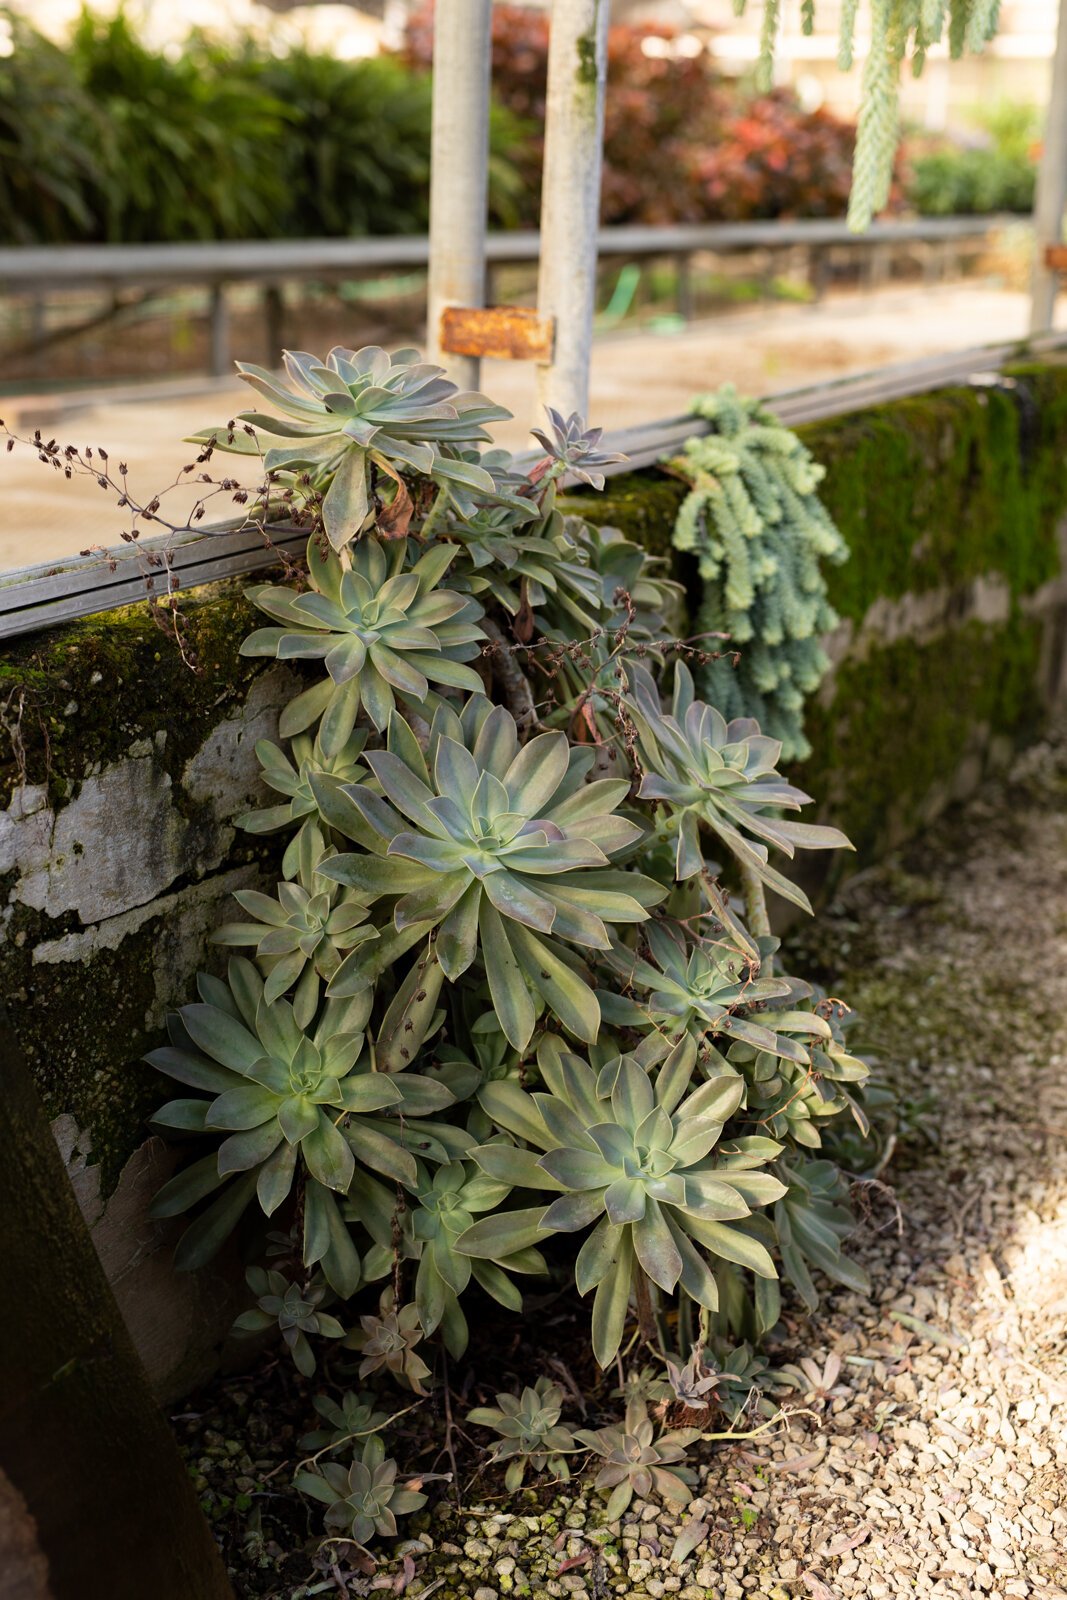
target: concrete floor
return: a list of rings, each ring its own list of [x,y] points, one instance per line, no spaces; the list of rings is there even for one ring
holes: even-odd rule
[[[1029,303],[1025,295],[967,282],[935,287],[913,286],[831,296],[816,306],[766,306],[691,325],[679,333],[621,332],[599,337],[594,350],[590,420],[611,429],[680,414],[694,394],[730,380],[749,393],[769,394],[849,373],[1024,334]],[[165,389],[102,394],[86,392],[2,402],[8,426],[24,435],[37,425],[64,444],[104,446],[112,459],[128,463],[131,491],[145,501],[173,481],[194,453],[182,438],[197,429],[223,423],[253,397],[239,381],[184,380]],[[0,535],[0,571],[44,562],[88,548],[118,544],[127,522],[111,496],[87,479],[67,480],[38,461],[32,450],[20,449],[0,459],[4,514]],[[516,415],[498,431],[501,442],[521,449],[536,415],[535,374],[529,365],[490,362],[483,371],[483,388]],[[175,523],[185,516],[195,493],[184,486],[164,499],[164,513]]]

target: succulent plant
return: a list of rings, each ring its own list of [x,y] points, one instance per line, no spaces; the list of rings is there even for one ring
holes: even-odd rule
[[[455,1250],[456,1239],[472,1226],[477,1215],[497,1208],[511,1191],[509,1185],[487,1177],[474,1163],[460,1160],[440,1166],[431,1174],[427,1169],[415,1194],[418,1203],[413,1214],[413,1234],[419,1258],[415,1284],[415,1301],[423,1331],[429,1336],[440,1326],[447,1349],[457,1358],[465,1352],[469,1329],[458,1299],[473,1277],[490,1296],[512,1311],[522,1311],[522,1295],[508,1276],[509,1272],[527,1273],[548,1271],[542,1257],[532,1246],[494,1260],[474,1259]]]
[[[557,1481],[567,1480],[570,1475],[566,1455],[577,1449],[573,1432],[559,1424],[563,1406],[563,1391],[559,1385],[541,1376],[533,1386],[525,1386],[520,1397],[509,1393],[497,1393],[497,1407],[476,1407],[468,1413],[466,1422],[494,1430],[500,1437],[491,1447],[489,1459],[495,1464],[507,1463],[505,1485],[513,1493],[521,1486],[528,1467],[538,1474],[548,1470]]]
[[[867,1125],[864,1113],[848,1094],[845,1084],[862,1084],[869,1074],[866,1064],[850,1054],[834,1035],[825,1014],[807,1004],[790,1010],[760,1014],[759,1023],[773,1031],[779,1040],[792,1035],[808,1060],[782,1059],[784,1052],[770,1054],[749,1040],[731,1046],[728,1061],[744,1073],[748,1084],[746,1108],[772,1138],[814,1149],[821,1148],[821,1127],[851,1107],[861,1129]],[[791,983],[793,994],[808,987]]]
[[[314,1452],[339,1450],[353,1442],[378,1433],[390,1419],[389,1413],[376,1409],[376,1397],[371,1393],[346,1391],[338,1402],[323,1393],[313,1397],[314,1409],[328,1426],[311,1431],[300,1439],[300,1448]]]
[[[485,641],[477,622],[481,610],[469,596],[437,587],[456,554],[456,546],[438,544],[407,566],[407,540],[392,541],[389,547],[368,535],[353,549],[348,566],[313,537],[308,546],[310,590],[301,592],[282,585],[260,585],[246,591],[250,600],[280,625],[255,630],[240,646],[243,655],[324,660],[329,677],[289,702],[279,724],[282,735],[298,734],[319,721],[318,744],[327,756],[337,756],[349,742],[361,706],[377,730],[385,729],[398,693],[420,707],[428,701],[430,682],[479,692],[482,679],[464,663],[477,656]]]
[[[671,1040],[688,1030],[699,1042],[711,1034],[745,1041],[757,1048],[807,1064],[808,1053],[789,1038],[779,1040],[765,1014],[747,1015],[751,1009],[790,992],[788,982],[759,976],[759,966],[725,938],[699,940],[676,924],[652,921],[642,931],[649,950],[649,961],[617,941],[603,960],[619,978],[628,993],[602,996],[601,1012],[607,1022],[655,1029]]]
[[[688,1498],[682,1434],[657,1435],[646,1404],[701,1406],[722,1377],[707,1366],[717,1340],[758,1338],[780,1315],[777,1267],[811,1303],[820,1271],[856,1287],[864,1276],[842,1251],[852,1221],[839,1168],[809,1158],[834,1118],[864,1128],[863,1065],[847,1052],[831,1003],[777,973],[760,883],[806,906],[769,855],[843,844],[840,833],[787,819],[808,799],[777,772],[781,747],[744,716],[732,722],[696,699],[687,664],[665,667],[679,625],[679,589],[635,542],[566,514],[559,487],[567,474],[596,486],[611,460],[598,431],[552,411],[538,437],[548,455],[526,474],[485,430],[502,412],[413,357],[374,349],[288,356],[282,378],[248,367],[243,375],[278,408],[200,438],[265,468],[266,483],[235,495],[257,527],[284,518],[310,532],[307,581],[286,579],[250,591],[266,622],[244,644],[245,654],[321,665],[281,715],[278,738],[256,747],[273,800],[241,819],[252,834],[289,833],[276,895],[239,892],[240,910],[215,938],[245,951],[169,1024],[171,1044],[148,1059],[188,1090],[156,1118],[207,1151],[160,1192],[157,1215],[193,1211],[177,1260],[195,1267],[220,1246],[250,1204],[277,1217],[246,1330],[279,1326],[302,1370],[310,1370],[314,1334],[339,1335],[325,1298],[388,1282],[377,1311],[344,1338],[362,1378],[384,1373],[421,1395],[431,1378],[424,1337],[464,1350],[471,1283],[520,1313],[519,1274],[544,1270],[543,1242],[569,1233],[577,1288],[592,1299],[592,1347],[602,1366],[618,1354],[632,1312],[649,1347],[676,1310],[679,1348],[693,1347],[696,1302],[704,1351],[627,1383],[627,1421],[584,1437],[603,1456],[599,1483],[615,1515],[636,1491]],[[387,1419],[359,1392],[322,1403],[310,1444],[335,1458],[303,1476],[342,1538],[389,1532],[422,1495],[399,1488],[377,1432]],[[529,1466],[564,1476],[577,1437],[560,1424],[560,1388],[544,1379],[471,1415],[497,1432],[494,1455],[517,1488]],[[665,709],[657,679],[673,670],[673,699]],[[740,866],[745,912],[728,899]]]
[[[211,935],[212,943],[252,948],[265,975],[264,998],[268,1005],[296,986],[292,1001],[296,1020],[302,1028],[311,1024],[319,1005],[322,983],[330,980],[339,969],[346,953],[369,939],[377,938],[377,929],[368,924],[369,908],[353,893],[320,874],[320,863],[336,852],[324,845],[321,829],[308,822],[297,836],[300,844],[296,881],[279,880],[274,898],[256,890],[234,890],[234,897],[251,920],[224,923]]]
[[[676,836],[676,875],[681,881],[703,871],[705,865],[698,832],[702,822],[731,852],[775,892],[810,912],[810,903],[801,889],[768,864],[768,843],[792,857],[796,849],[852,848],[837,828],[796,822],[776,815],[779,810],[797,810],[811,798],[781,778],[775,769],[782,745],[762,735],[753,719],[739,718],[727,724],[717,710],[695,699],[691,674],[683,662],[676,663],[671,716],[663,713],[658,688],[648,671],[637,665],[632,673],[632,710],[640,732],[641,753],[649,769],[642,779],[639,797],[664,805],[670,829]]]
[[[397,1485],[397,1462],[385,1456],[384,1444],[377,1434],[367,1440],[347,1470],[341,1463],[326,1461],[315,1471],[305,1470],[297,1471],[293,1481],[296,1489],[326,1505],[325,1524],[327,1530],[364,1544],[376,1534],[382,1537],[394,1537],[397,1532],[397,1518],[421,1509],[427,1502],[426,1494]]]
[[[855,1219],[849,1203],[847,1182],[835,1164],[827,1160],[782,1160],[777,1165],[787,1191],[774,1206],[774,1219],[784,1276],[791,1282],[809,1309],[817,1309],[820,1297],[811,1275],[811,1267],[860,1294],[869,1292],[870,1284],[866,1271],[842,1251],[843,1243],[855,1229]]]
[[[579,481],[599,490],[604,487],[604,475],[597,468],[627,460],[623,454],[601,450],[602,427],[585,428],[583,418],[576,412],[564,417],[555,407],[545,407],[548,428],[530,430],[553,463]]]
[[[283,360],[289,383],[260,367],[237,363],[239,375],[277,408],[281,417],[252,410],[238,414],[244,428],[209,428],[194,436],[194,442],[246,455],[260,455],[259,434],[286,441],[267,448],[262,457],[267,473],[308,474],[314,487],[326,490],[322,506],[323,525],[334,549],[341,549],[363,529],[372,514],[370,466],[398,484],[401,469],[430,476],[444,488],[495,493],[494,479],[483,467],[465,458],[469,446],[490,439],[484,424],[509,418],[510,413],[476,393],[459,390],[438,367],[422,363],[416,350],[401,350],[392,355],[373,345],[357,352],[335,346],[323,363],[303,352],[284,352]]]
[[[707,1396],[713,1395],[719,1380],[717,1373],[706,1365],[702,1352],[695,1347],[686,1362],[681,1365],[665,1357],[670,1390],[675,1400],[688,1407],[697,1409],[711,1404]]]
[[[192,1268],[211,1258],[253,1196],[270,1217],[291,1191],[299,1160],[306,1172],[304,1261],[309,1267],[320,1260],[330,1285],[339,1293],[352,1293],[360,1280],[359,1257],[330,1193],[346,1194],[358,1162],[399,1182],[416,1182],[416,1159],[404,1148],[405,1122],[370,1115],[394,1107],[408,1120],[451,1102],[446,1089],[415,1074],[398,1077],[372,1071],[364,1033],[373,1000],[369,991],[345,1000],[326,1000],[311,1033],[300,1027],[287,1000],[265,1001],[263,979],[251,962],[235,956],[228,965],[228,984],[202,974],[198,980],[202,1000],[167,1018],[172,1044],[149,1053],[146,1059],[166,1075],[214,1097],[170,1101],[153,1119],[163,1127],[225,1135],[217,1152],[188,1167],[163,1187],[152,1206],[155,1216],[177,1215],[221,1187],[224,1192],[194,1221],[179,1244],[178,1264]]]
[[[257,1307],[240,1314],[233,1326],[233,1332],[241,1334],[255,1334],[275,1326],[279,1330],[298,1370],[305,1377],[312,1376],[316,1368],[316,1360],[308,1335],[337,1339],[344,1338],[345,1328],[332,1316],[319,1309],[327,1291],[326,1283],[313,1281],[303,1285],[288,1281],[280,1272],[253,1266],[246,1272],[246,1281],[257,1298]]]
[[[687,1506],[693,1497],[693,1471],[684,1465],[687,1448],[699,1434],[696,1430],[677,1430],[658,1434],[642,1402],[632,1401],[627,1407],[624,1423],[595,1430],[578,1430],[576,1438],[594,1452],[604,1463],[596,1475],[594,1487],[607,1498],[606,1518],[613,1521],[623,1515],[634,1496],[647,1500],[655,1493],[677,1506]]]
[[[528,1044],[542,1004],[582,1039],[594,1039],[600,1024],[599,1003],[561,940],[595,950],[609,947],[607,922],[641,922],[665,890],[637,872],[612,870],[610,858],[641,840],[643,829],[617,813],[630,788],[625,780],[586,781],[593,753],[571,748],[563,733],[542,733],[520,748],[515,720],[508,711],[479,697],[467,702],[462,720],[442,707],[436,716],[426,757],[399,716],[390,721],[388,749],[366,754],[380,793],[365,784],[344,789],[362,822],[362,841],[372,854],[342,854],[322,866],[325,874],[353,887],[366,899],[396,894],[395,927],[435,928],[435,954],[446,977],[455,981],[481,956],[500,1027],[517,1050]],[[327,821],[344,827],[344,814],[328,809]]]
[[[592,1318],[592,1347],[601,1367],[613,1360],[621,1342],[631,1289],[639,1272],[668,1293],[680,1284],[695,1301],[713,1311],[719,1302],[715,1274],[702,1250],[772,1279],[777,1272],[766,1246],[738,1223],[749,1217],[750,1206],[773,1202],[784,1192],[782,1183],[767,1172],[730,1167],[714,1153],[728,1118],[736,1111],[744,1092],[743,1078],[727,1075],[714,1077],[690,1092],[696,1057],[696,1042],[686,1034],[652,1077],[633,1057],[618,1057],[596,1073],[576,1056],[542,1046],[537,1061],[549,1093],[529,1093],[508,1081],[483,1085],[479,1100],[496,1126],[547,1152],[542,1157],[494,1143],[477,1148],[472,1155],[490,1176],[528,1188],[546,1184],[563,1192],[547,1209],[497,1214],[474,1224],[458,1241],[460,1251],[494,1258],[558,1232],[572,1233],[596,1224],[578,1254],[574,1270],[580,1294],[596,1286]],[[749,1152],[742,1141],[731,1140],[731,1157],[756,1167],[781,1147],[763,1139]]]
[[[358,1372],[361,1381],[376,1373],[387,1372],[397,1381],[420,1395],[425,1395],[424,1380],[430,1376],[430,1369],[418,1354],[416,1347],[424,1337],[417,1306],[413,1302],[397,1307],[392,1290],[386,1290],[382,1296],[378,1315],[364,1315],[360,1317],[360,1327],[349,1334],[345,1341],[346,1347],[360,1351],[362,1358]]]
[[[332,755],[322,749],[319,738],[300,732],[291,738],[289,755],[271,741],[266,739],[256,742],[256,754],[262,767],[264,783],[289,799],[285,804],[260,808],[244,814],[237,819],[238,826],[249,832],[265,834],[318,817],[317,804],[310,780],[312,772],[320,779],[335,778],[340,782],[356,782],[367,775],[359,759],[367,734],[360,729]],[[297,876],[302,827],[290,842],[283,859],[283,872],[290,878]]]
[[[573,552],[571,564],[577,563],[580,576],[569,584],[553,585],[543,604],[543,624],[547,638],[560,638],[588,634],[596,628],[614,634],[623,627],[632,643],[670,638],[668,616],[676,617],[684,600],[683,586],[655,571],[662,563],[625,537],[616,527],[591,525],[577,516],[561,517],[561,534]]]
[[[707,1357],[712,1357],[717,1368],[717,1401],[732,1427],[743,1412],[750,1409],[769,1418],[781,1412],[781,1398],[797,1389],[796,1377],[783,1368],[774,1368],[767,1357],[758,1352],[746,1341],[732,1348],[719,1343],[705,1353]]]
[[[219,1175],[257,1170],[257,1191],[265,1213],[271,1216],[290,1191],[298,1152],[314,1179],[343,1194],[351,1182],[354,1155],[330,1112],[372,1112],[403,1099],[391,1078],[358,1070],[369,1006],[361,999],[327,1003],[329,1010],[311,1036],[298,1025],[289,1002],[266,1000],[264,980],[249,961],[234,957],[229,964],[229,984],[201,977],[202,1003],[182,1007],[176,1031],[183,1044],[150,1053],[150,1063],[182,1081],[218,1092],[212,1101],[172,1101],[155,1118],[166,1126],[195,1126],[229,1133],[218,1154]]]

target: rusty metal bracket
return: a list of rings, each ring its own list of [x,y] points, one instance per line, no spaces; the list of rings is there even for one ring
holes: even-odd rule
[[[1067,271],[1067,245],[1059,244],[1054,244],[1047,247],[1044,254],[1044,263],[1048,270],[1062,272]]]
[[[552,360],[555,332],[554,319],[541,317],[534,309],[512,306],[481,308],[450,306],[443,310],[440,321],[440,348],[446,352],[459,355],[507,360],[530,360],[543,363]]]

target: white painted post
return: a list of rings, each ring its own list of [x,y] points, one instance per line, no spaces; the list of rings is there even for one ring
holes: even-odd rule
[[[1034,215],[1034,255],[1030,333],[1039,334],[1052,330],[1058,275],[1045,264],[1044,254],[1048,246],[1061,243],[1064,209],[1067,202],[1067,0],[1060,0],[1051,90],[1042,155],[1038,173]]]
[[[434,23],[433,84],[427,349],[430,359],[440,364],[461,387],[478,389],[480,364],[477,358],[443,353],[440,344],[440,313],[448,306],[482,307],[485,299],[485,245],[488,177],[489,103],[491,67],[491,0],[436,0]]]
[[[567,414],[587,412],[597,265],[597,245],[609,12],[609,0],[553,0],[549,51],[538,302],[540,315],[556,319],[553,361],[539,368],[539,400]]]

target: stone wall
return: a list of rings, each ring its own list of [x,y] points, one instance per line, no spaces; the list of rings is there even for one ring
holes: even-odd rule
[[[273,877],[274,846],[237,831],[232,819],[268,795],[260,784],[255,742],[276,732],[278,709],[294,692],[295,680],[286,668],[241,660],[236,649],[253,621],[238,592],[206,593],[191,604],[183,657],[138,606],[8,648],[0,672],[0,992],[33,1071],[102,1258],[153,1380],[164,1394],[175,1395],[190,1386],[232,1320],[235,1275],[230,1264],[192,1278],[173,1274],[168,1248],[174,1229],[147,1220],[146,1204],[176,1161],[173,1149],[147,1134],[145,1119],[160,1099],[161,1079],[139,1059],[159,1038],[166,1010],[188,995],[229,892]]]
[[[0,659],[0,990],[36,1079],[102,1257],[159,1392],[176,1397],[217,1358],[217,1345],[232,1319],[238,1275],[232,1260],[190,1279],[171,1272],[168,1230],[145,1219],[146,1202],[176,1158],[145,1126],[162,1086],[139,1058],[157,1041],[165,1010],[189,996],[197,966],[221,964],[204,942],[232,888],[269,879],[277,857],[272,843],[238,832],[233,819],[262,796],[254,752],[298,682],[291,670],[237,655],[253,615],[235,587],[223,586],[190,600],[182,652],[138,606],[17,643]],[[826,498],[853,548],[852,560],[831,575],[832,597],[844,621],[829,645],[835,667],[808,720],[815,752],[799,779],[857,842],[861,863],[907,836],[1033,732],[1063,688],[1067,558],[1061,541],[1067,496],[1067,370],[1030,367],[989,388],[951,390],[805,429],[808,444],[827,465]],[[581,509],[666,554],[683,484],[654,470],[612,480],[604,497],[581,497]]]

